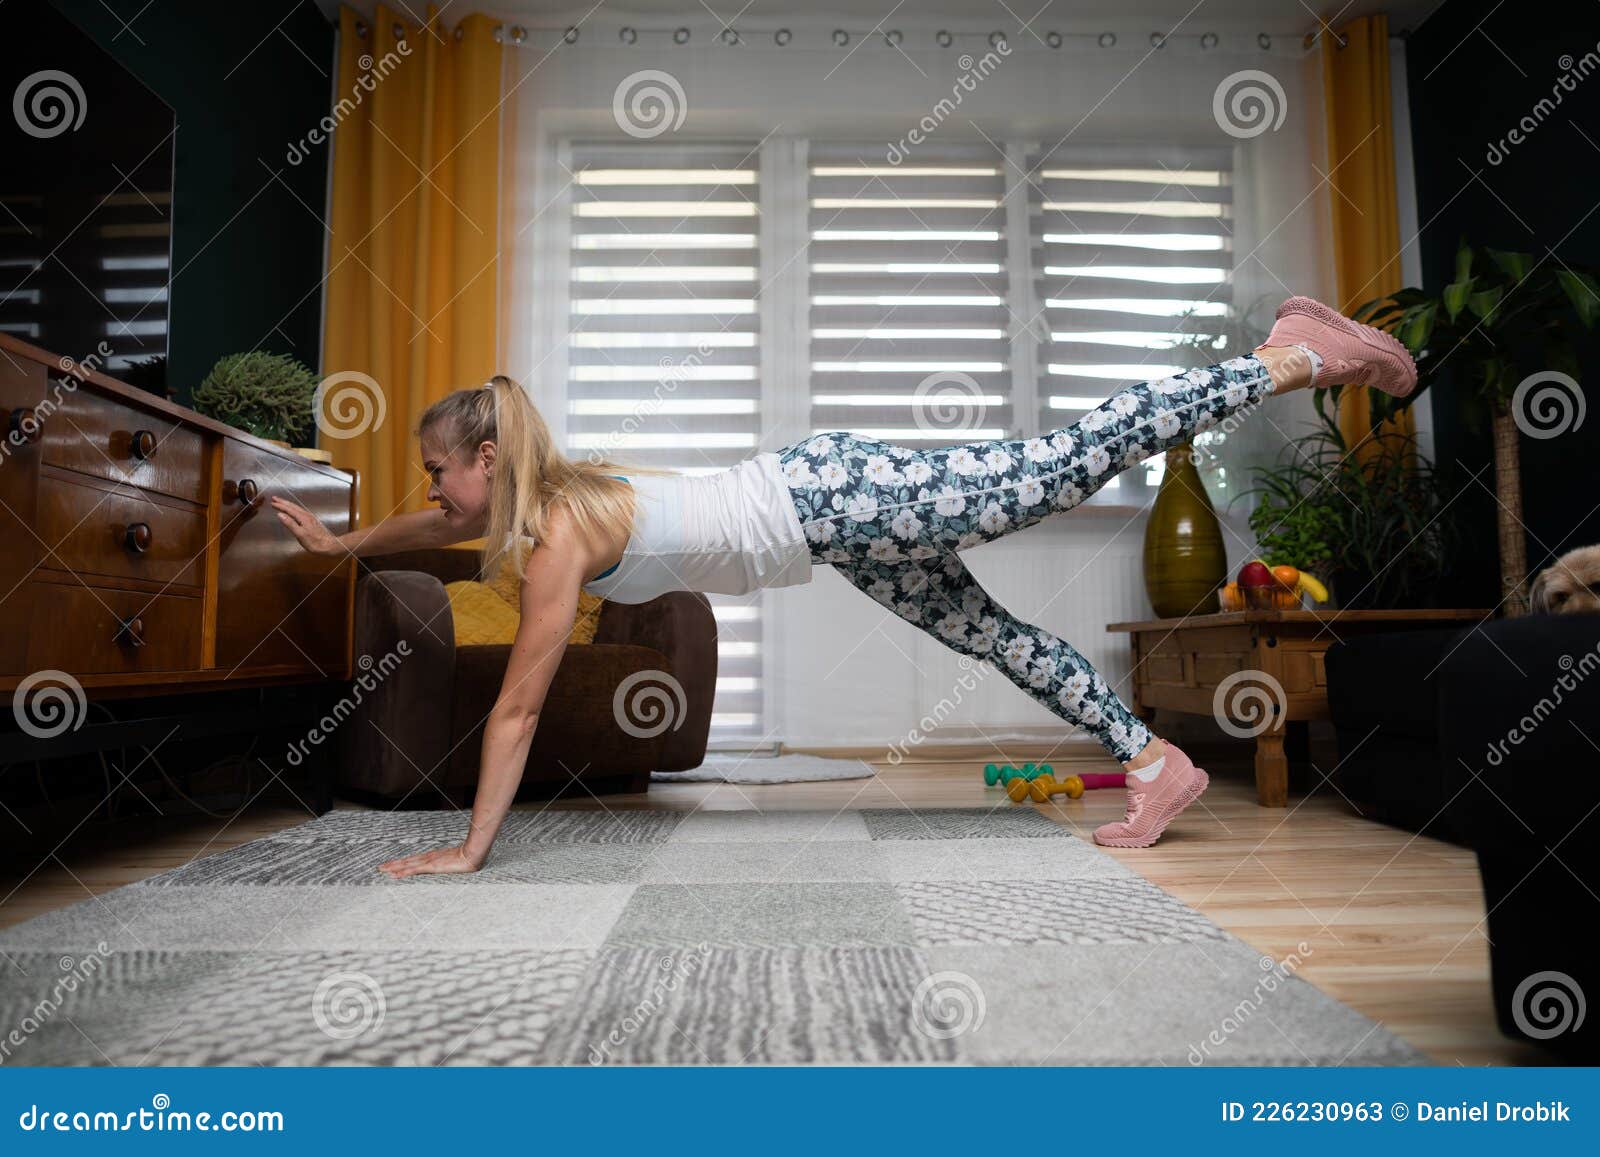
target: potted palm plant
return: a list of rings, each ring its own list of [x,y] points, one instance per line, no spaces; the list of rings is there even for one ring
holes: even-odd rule
[[[1418,387],[1402,400],[1369,388],[1374,425],[1416,401],[1447,366],[1455,368],[1468,387],[1461,392],[1463,419],[1470,429],[1481,430],[1486,416],[1492,428],[1502,595],[1507,618],[1527,613],[1527,557],[1522,522],[1520,438],[1525,431],[1545,438],[1562,431],[1550,423],[1570,422],[1582,403],[1574,341],[1600,317],[1600,284],[1591,270],[1571,268],[1552,253],[1540,259],[1526,253],[1471,247],[1464,242],[1457,249],[1453,281],[1436,298],[1415,287],[1363,304],[1352,316],[1393,334],[1407,346],[1418,364]],[[1336,402],[1343,387],[1328,388]]]

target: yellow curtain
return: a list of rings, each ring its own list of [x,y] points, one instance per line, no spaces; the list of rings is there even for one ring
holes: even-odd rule
[[[1335,33],[1322,36],[1322,56],[1337,285],[1340,311],[1349,313],[1365,302],[1401,289],[1400,246],[1393,146],[1387,18],[1383,13],[1354,19]],[[1348,445],[1357,445],[1372,429],[1367,391],[1346,391],[1340,403],[1339,423]],[[1374,439],[1392,433],[1410,437],[1415,429],[1409,409],[1387,423],[1357,452],[1358,460],[1377,447]]]
[[[501,47],[494,39],[495,20],[474,14],[448,28],[430,5],[425,27],[380,5],[371,21],[349,8],[342,8],[332,156],[332,191],[323,374],[329,380],[318,421],[337,465],[359,470],[362,524],[425,506],[426,484],[412,435],[421,410],[454,388],[481,384],[496,372]],[[357,376],[365,375],[381,394],[381,404],[349,395],[374,388]]]

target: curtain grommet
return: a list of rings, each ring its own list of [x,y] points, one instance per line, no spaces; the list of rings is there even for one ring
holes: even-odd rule
[[[1097,41],[1098,45],[1103,48],[1110,48],[1115,46],[1117,42],[1116,33],[1107,31],[1100,34]]]
[[[1202,49],[1211,49],[1216,47],[1219,42],[1219,38],[1217,34],[1213,32],[1207,32],[1202,35],[1200,39],[1200,45]]]
[[[675,44],[682,45],[689,42],[691,34],[689,28],[685,27],[679,27],[673,31],[673,40]]]
[[[792,33],[790,29],[786,28],[779,28],[774,33],[774,43],[781,47],[788,45],[792,39]]]
[[[850,34],[846,31],[842,29],[835,29],[832,34],[833,43],[837,46],[842,47],[848,45],[850,38]]]
[[[898,47],[903,41],[903,33],[897,29],[892,29],[884,32],[884,41],[887,46],[892,47]]]
[[[569,45],[577,43],[579,39],[580,32],[578,26],[569,26],[563,34],[563,42]]]
[[[1058,31],[1051,31],[1046,34],[1045,39],[1046,45],[1052,49],[1061,49],[1063,42],[1063,37]]]
[[[941,29],[936,32],[935,40],[939,47],[948,48],[953,44],[953,34],[949,31],[945,29]]]
[[[370,31],[368,24],[363,20],[356,20],[354,27],[357,37],[364,40],[368,38]]]
[[[623,26],[619,31],[618,35],[621,42],[630,45],[636,43],[637,39],[637,30],[630,26]]]

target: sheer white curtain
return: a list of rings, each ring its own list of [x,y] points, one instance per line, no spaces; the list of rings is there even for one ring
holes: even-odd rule
[[[560,32],[538,32],[508,58],[506,366],[526,381],[563,439],[573,421],[573,367],[594,363],[594,345],[573,342],[573,202],[584,194],[572,149],[603,143],[615,149],[743,147],[760,191],[753,359],[756,449],[774,449],[816,428],[918,428],[908,400],[932,363],[964,363],[988,409],[977,426],[1012,435],[1063,424],[1074,416],[1070,398],[1109,393],[1133,366],[1171,364],[1160,337],[1178,332],[1177,317],[1145,315],[1137,326],[1115,312],[1051,310],[1063,286],[1087,300],[1146,297],[1266,305],[1251,321],[1270,323],[1272,302],[1291,293],[1328,294],[1331,284],[1317,60],[1284,37],[1269,50],[1243,34],[1203,48],[1197,34],[1151,49],[1143,31],[1123,30],[1114,49],[1072,37],[1057,51],[1029,39],[1002,54],[972,35],[940,48],[931,29],[907,29],[898,47],[876,38],[844,48],[798,30],[786,49],[746,32],[743,46],[640,35],[628,46],[610,28],[585,26],[578,44],[555,48]],[[737,648],[744,741],[779,740],[798,746],[889,746],[920,729],[929,741],[1067,735],[1066,725],[995,674],[964,690],[956,657],[819,567],[811,586],[765,593],[755,611],[761,630],[726,637]],[[1013,612],[1072,641],[1115,683],[1126,678],[1125,642],[1106,633],[1106,622],[1149,615],[1138,566],[1149,477],[1131,477],[1118,496],[969,553],[972,570]],[[1304,394],[1277,401],[1216,448],[1218,505],[1243,488],[1248,464],[1271,457],[1310,415]],[[668,103],[663,131],[633,121],[628,98],[646,72]],[[1264,92],[1270,127],[1257,133],[1219,101],[1243,85]],[[1116,232],[1207,236],[1206,248],[1115,246],[1092,235]],[[1127,203],[1152,199],[1213,206],[1198,218],[1138,214]],[[1232,559],[1251,550],[1242,502],[1224,511]],[[943,313],[883,303],[935,292],[968,302]],[[986,203],[979,210],[905,204],[920,199]],[[637,263],[684,264],[659,253],[634,253]],[[1131,185],[1092,170],[1141,170]],[[1118,294],[1095,267],[1120,266]],[[1178,271],[1166,282],[1138,271],[1152,265]],[[1152,184],[1151,169],[1196,175]],[[875,230],[901,234],[898,244],[862,236]],[[930,732],[920,724],[937,705],[941,723]],[[1103,376],[1054,370],[1106,366]],[[708,251],[696,263],[729,264]]]

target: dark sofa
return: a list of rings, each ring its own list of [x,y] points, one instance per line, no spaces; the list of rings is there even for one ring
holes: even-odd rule
[[[356,594],[355,652],[386,668],[341,727],[336,787],[346,794],[381,799],[402,807],[465,806],[477,781],[483,722],[497,696],[509,658],[510,645],[457,645],[444,583],[477,577],[478,555],[466,550],[441,548],[365,559]],[[542,710],[518,798],[645,791],[652,770],[687,770],[704,760],[717,672],[717,627],[706,597],[679,591],[639,605],[604,603],[593,643],[567,646]],[[631,675],[663,670],[682,688],[684,709],[670,714],[671,725],[634,714],[619,722],[613,702],[619,688]],[[400,662],[383,663],[403,639],[410,651]]]
[[[1491,622],[1467,630],[1411,631],[1357,638],[1330,647],[1326,657],[1330,709],[1343,759],[1334,782],[1372,818],[1474,848],[1483,880],[1497,1021],[1506,1035],[1540,1042],[1569,1061],[1600,1062],[1600,1022],[1578,1010],[1600,995],[1600,974],[1589,938],[1600,915],[1600,615],[1529,616]]]

